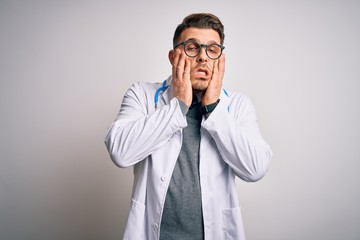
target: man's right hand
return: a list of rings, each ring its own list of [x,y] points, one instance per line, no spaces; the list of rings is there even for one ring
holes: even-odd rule
[[[191,107],[190,106],[192,102],[192,85],[190,79],[190,62],[187,58],[185,54],[185,53],[178,49],[176,49],[173,54],[172,69],[172,90],[173,96],[179,99],[180,100],[189,107]]]

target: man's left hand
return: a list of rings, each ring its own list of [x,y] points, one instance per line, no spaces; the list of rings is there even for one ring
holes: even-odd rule
[[[202,95],[202,100],[201,98],[202,105],[208,105],[214,103],[219,99],[222,87],[222,83],[225,70],[225,54],[222,54],[222,56],[214,62],[212,74],[212,77],[207,88]]]

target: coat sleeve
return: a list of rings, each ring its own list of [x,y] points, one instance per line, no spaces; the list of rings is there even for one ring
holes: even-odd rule
[[[206,120],[203,122],[203,126],[210,134],[214,140],[219,151],[224,161],[233,169],[237,176],[246,181],[251,182],[260,180],[266,173],[272,157],[272,152],[268,144],[263,139],[258,126],[255,108],[248,97],[239,93],[235,93],[231,98],[230,102],[222,101],[219,104]]]
[[[175,98],[171,99],[168,104],[155,111],[154,106],[153,99],[155,92],[152,90],[153,86],[136,83],[128,90],[124,96],[121,108],[116,119],[108,129],[105,139],[105,144],[109,152],[111,158],[115,164],[122,168],[131,166],[144,159],[160,147],[167,143],[175,133],[187,125],[186,119],[181,110],[179,100]]]

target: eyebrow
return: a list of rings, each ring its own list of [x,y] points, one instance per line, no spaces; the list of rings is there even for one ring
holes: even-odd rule
[[[195,38],[190,38],[186,40],[183,42],[190,41],[194,41],[198,43],[200,42],[200,40]],[[222,45],[214,40],[212,40],[207,44],[205,45],[213,44],[215,44]]]

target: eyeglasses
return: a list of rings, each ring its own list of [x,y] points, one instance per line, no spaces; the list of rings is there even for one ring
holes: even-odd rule
[[[215,43],[207,45],[205,44],[200,44],[195,41],[191,39],[186,41],[185,41],[178,44],[174,46],[174,49],[181,45],[184,45],[184,51],[187,56],[193,58],[199,55],[201,51],[201,48],[204,47],[205,49],[206,54],[210,59],[215,60],[219,58],[220,58],[225,47],[221,45]]]

